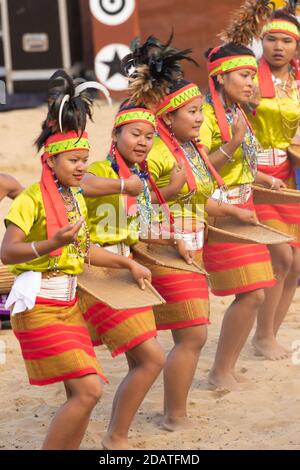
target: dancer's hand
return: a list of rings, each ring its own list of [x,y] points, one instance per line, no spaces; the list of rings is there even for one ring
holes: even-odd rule
[[[187,249],[185,241],[181,239],[177,239],[176,242],[175,247],[178,252],[183,259],[189,264],[192,264],[194,258],[195,252]]]
[[[271,178],[269,182],[269,189],[276,190],[280,190],[281,188],[285,188],[287,187],[285,183],[279,178],[271,177]]]
[[[84,217],[80,217],[80,218],[75,224],[69,225],[58,230],[53,237],[51,241],[52,241],[54,249],[55,248],[59,248],[63,246],[67,245],[71,243],[76,239],[82,225],[84,221]]]
[[[259,86],[258,86],[255,84],[253,84],[252,91],[252,96],[251,94],[249,105],[254,109],[259,106],[261,98],[261,96]]]
[[[231,142],[235,148],[238,148],[242,143],[245,137],[245,136],[247,129],[247,124],[245,119],[242,113],[238,108],[233,119],[232,130],[232,137]]]
[[[245,223],[250,224],[257,225],[258,223],[258,221],[255,212],[252,211],[248,209],[244,209],[232,206],[234,207],[234,212],[231,214],[234,216],[240,221]]]
[[[136,196],[140,194],[143,190],[143,184],[140,178],[136,175],[131,175],[129,178],[125,179],[124,184],[124,192],[127,194],[131,196]]]
[[[129,268],[131,272],[132,276],[142,290],[146,289],[145,288],[145,280],[146,280],[151,283],[152,279],[151,271],[147,268],[140,264],[134,261],[132,261]]]
[[[174,193],[178,193],[186,183],[187,181],[187,177],[184,162],[182,161],[179,163],[175,163],[170,175],[170,181],[169,185],[174,189]]]

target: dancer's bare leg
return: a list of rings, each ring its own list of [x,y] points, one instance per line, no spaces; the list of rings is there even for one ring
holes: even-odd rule
[[[162,425],[166,430],[173,431],[190,425],[187,418],[187,398],[195,373],[199,358],[200,353],[207,339],[207,325],[200,325],[173,330],[172,332],[175,344],[168,356],[164,370],[164,391],[165,395],[164,402],[164,417]]]
[[[239,385],[232,372],[237,360],[238,356],[248,337],[255,320],[258,310],[264,299],[264,292],[262,288],[257,290],[237,295],[234,301],[227,310],[224,317],[214,363],[209,376],[209,383],[218,388],[230,390],[237,390]]]
[[[135,415],[147,393],[163,368],[164,364],[164,354],[159,344],[155,338],[153,338],[142,343],[126,353],[128,357],[129,367],[128,373],[119,386],[115,398],[110,422],[107,433],[104,437],[102,442],[104,449],[115,450],[129,449],[128,438],[129,429]]]
[[[44,442],[42,450],[74,450],[78,449],[86,431],[89,421],[91,412],[101,397],[102,393],[102,388],[100,378],[94,374],[78,378],[72,379],[65,381],[65,385],[67,397],[67,401],[60,408],[57,412],[51,423],[50,428]]]
[[[252,341],[254,347],[257,354],[262,356],[267,359],[272,360],[279,360],[288,357],[288,352],[276,341],[276,326],[280,325],[286,314],[296,288],[296,282],[292,282],[289,276],[293,263],[294,256],[292,247],[286,243],[281,245],[269,246],[270,253],[271,253],[274,272],[277,281],[276,285],[265,290],[265,300],[258,313],[256,331]]]

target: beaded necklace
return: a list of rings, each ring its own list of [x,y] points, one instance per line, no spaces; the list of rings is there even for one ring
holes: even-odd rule
[[[196,148],[193,143],[189,141],[181,145],[181,147],[193,171],[202,183],[201,188],[202,193],[205,197],[209,198],[213,192],[214,188],[212,177],[204,162]]]
[[[55,174],[53,174],[55,182],[57,186],[63,200],[67,212],[68,220],[70,224],[74,224],[82,217],[82,213],[76,195],[84,191],[80,188],[75,195],[71,188],[68,188],[61,186]],[[73,249],[74,255],[78,258],[84,258],[88,257],[90,248],[90,236],[87,224],[84,218],[83,220],[82,229],[83,239],[81,242],[77,237],[70,245]]]
[[[148,226],[152,223],[153,213],[153,207],[151,201],[151,194],[147,183],[148,177],[147,172],[142,172],[136,163],[134,166],[130,168],[131,173],[137,175],[141,180],[143,184],[143,190],[136,198],[137,213],[140,216],[143,223]],[[113,170],[119,175],[119,167],[117,163],[110,154],[106,157],[110,162]]]
[[[257,155],[261,148],[256,138],[249,127],[247,127],[246,133],[243,141],[241,145],[243,154],[243,165],[244,169],[247,165],[250,170],[253,177],[255,178],[257,173]],[[234,116],[237,110],[237,106],[235,104],[232,108],[226,110],[226,114],[227,120],[232,128]]]

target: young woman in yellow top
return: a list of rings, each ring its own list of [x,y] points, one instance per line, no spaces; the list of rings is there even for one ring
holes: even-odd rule
[[[122,255],[127,259],[131,258],[130,247],[138,242],[141,222],[148,232],[151,228],[153,212],[147,174],[140,169],[151,147],[156,126],[154,114],[146,108],[124,105],[120,110],[115,119],[112,144],[107,160],[92,163],[82,184],[85,193],[88,212],[88,224],[92,243],[98,244],[108,251]],[[108,431],[102,442],[105,449],[128,449],[128,432],[133,419],[146,394],[159,374],[164,364],[164,354],[156,338],[157,334],[154,315],[151,306],[142,308],[115,310],[96,300],[93,296],[83,293],[80,300],[81,307],[90,330],[94,345],[106,344],[113,357],[125,353],[129,369],[128,373],[119,386],[116,392]],[[96,197],[96,183],[99,178],[109,178],[121,182],[121,194],[102,196]],[[125,178],[129,178],[129,174],[136,174],[143,182],[143,191],[134,199],[123,194]],[[90,189],[91,174],[95,185]],[[88,197],[91,193],[94,197]]]
[[[17,197],[5,219],[7,228],[1,248],[1,259],[4,264],[14,264],[11,269],[17,276],[7,303],[12,306],[12,327],[20,344],[30,383],[34,385],[45,385],[57,382],[64,382],[67,400],[54,417],[43,445],[43,449],[77,449],[82,441],[92,410],[101,396],[101,384],[98,376],[106,380],[96,359],[90,337],[77,302],[76,287],[77,275],[82,272],[84,260],[89,260],[94,265],[130,269],[134,278],[143,286],[144,278],[151,279],[149,271],[131,260],[108,252],[90,244],[89,234],[85,220],[86,208],[79,186],[86,167],[89,153],[89,141],[85,130],[86,115],[90,115],[91,99],[85,90],[89,85],[76,84],[64,71],[57,71],[50,80],[49,107],[47,118],[43,125],[43,130],[37,141],[38,148],[44,147],[42,158],[43,168],[41,182],[32,185]]]
[[[218,190],[213,197],[224,200],[230,204],[249,209],[255,214],[251,184],[256,180],[269,187],[274,183],[271,177],[257,172],[257,144],[250,126],[240,109],[240,105],[249,101],[252,93],[254,76],[257,70],[256,60],[252,51],[245,47],[233,43],[207,51],[211,95],[207,96],[206,102],[203,107],[204,121],[200,131],[201,142],[209,153],[210,160],[220,172],[228,188],[222,196]],[[210,274],[210,280],[213,293],[218,296],[235,295],[235,300],[226,311],[223,323],[214,364],[209,377],[210,382],[217,387],[233,389],[237,388],[239,378],[234,370],[238,358],[254,323],[258,310],[264,299],[264,288],[273,286],[275,282],[269,252],[265,245],[234,243],[208,243],[204,247],[204,259],[206,268]],[[236,129],[239,122],[243,123],[241,132]]]
[[[272,19],[263,27],[262,36],[263,56],[259,63],[258,82],[258,104],[253,114],[249,113],[249,118],[262,148],[258,155],[258,167],[260,171],[274,178],[280,178],[288,188],[296,188],[295,179],[295,169],[292,162],[289,158],[287,150],[293,139],[299,126],[300,118],[299,65],[295,58],[300,38],[300,25],[295,17],[282,11],[276,11]],[[293,203],[273,205],[267,204],[256,204],[256,211],[261,222],[296,238],[291,244],[278,245],[269,247],[271,254],[274,271],[277,281],[276,286],[266,292],[266,298],[260,309],[255,336],[253,340],[253,344],[258,354],[270,360],[282,359],[288,356],[288,351],[278,343],[276,337],[280,327],[287,313],[294,295],[300,273],[300,203]]]

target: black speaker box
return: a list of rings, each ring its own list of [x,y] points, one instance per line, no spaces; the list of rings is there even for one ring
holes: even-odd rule
[[[51,74],[60,67],[70,72],[79,71],[82,63],[82,44],[79,0],[0,0],[2,8],[2,38],[5,48],[3,62],[8,93],[21,92],[43,91]],[[0,69],[1,67],[1,41],[0,43]]]

